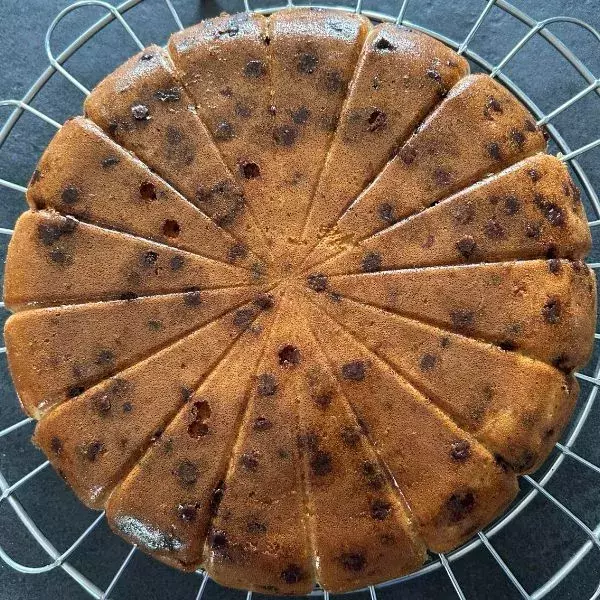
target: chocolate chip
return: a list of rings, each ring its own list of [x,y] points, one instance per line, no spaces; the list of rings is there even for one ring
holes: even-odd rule
[[[179,101],[181,98],[181,92],[180,88],[176,87],[172,87],[170,88],[158,90],[154,93],[154,97],[158,100],[162,102],[170,102]]]
[[[208,433],[209,429],[207,422],[210,418],[211,414],[210,404],[205,400],[198,400],[193,403],[189,412],[191,419],[188,425],[188,434],[196,439],[204,436]]]
[[[61,198],[64,203],[68,205],[72,205],[76,203],[79,199],[79,189],[73,185],[69,185],[63,189],[61,194]]]
[[[375,252],[367,252],[363,257],[361,265],[362,267],[362,271],[366,273],[371,272],[376,272],[381,270],[381,266],[382,260],[380,254]]]
[[[474,219],[475,213],[475,208],[472,202],[467,202],[469,203],[462,204],[452,209],[452,215],[454,219],[457,223],[461,225],[465,225],[469,223]]]
[[[313,431],[308,431],[305,433],[299,434],[297,437],[297,443],[298,447],[301,451],[308,450],[311,452],[314,452],[318,450],[319,442],[319,438],[318,434]]]
[[[192,522],[196,519],[197,513],[199,507],[198,504],[191,504],[187,503],[185,504],[179,504],[177,510],[178,518],[185,522]]]
[[[318,64],[319,60],[314,54],[304,53],[300,55],[297,65],[298,71],[304,74],[312,74],[316,71]]]
[[[157,252],[152,251],[146,251],[142,256],[140,260],[141,264],[145,267],[150,267],[154,266],[157,262],[159,257]]]
[[[244,104],[238,102],[236,105],[235,109],[236,115],[237,115],[242,118],[247,118],[251,117],[252,113],[252,109],[248,106]]]
[[[507,215],[512,216],[517,213],[518,213],[521,207],[521,201],[515,196],[511,195],[504,198],[504,211]]]
[[[247,247],[241,243],[236,243],[228,249],[227,257],[230,262],[233,262],[238,259],[245,259],[248,253]]]
[[[132,411],[133,407],[131,402],[129,401],[123,402],[122,409],[124,413],[129,413]]]
[[[389,203],[382,203],[378,208],[378,213],[380,218],[386,223],[390,224],[394,224],[398,220],[395,214],[395,209],[393,205]]]
[[[275,304],[273,296],[269,294],[260,294],[253,302],[255,306],[256,306],[261,310],[270,310]]]
[[[537,127],[535,123],[535,122],[530,119],[526,119],[524,122],[524,126],[527,131],[531,132],[535,132],[537,131]]]
[[[242,175],[245,179],[254,179],[260,177],[260,168],[257,163],[249,162],[244,162],[240,164],[240,171]]]
[[[249,520],[246,528],[249,534],[263,534],[267,532],[267,526],[263,523],[256,520]]]
[[[527,223],[525,229],[525,233],[528,238],[532,238],[538,240],[541,236],[541,225],[537,223]]]
[[[465,440],[461,440],[452,443],[451,446],[450,454],[453,459],[459,461],[464,461],[469,457],[471,452],[470,447],[470,443]]]
[[[101,161],[101,166],[106,169],[110,168],[116,165],[120,162],[120,158],[116,156],[108,156]]]
[[[541,176],[541,175],[538,170],[532,169],[527,170],[527,174],[534,183],[540,180]]]
[[[445,348],[444,349],[450,346],[450,339],[448,336],[444,336],[440,341],[440,344],[441,348]]]
[[[512,129],[510,132],[510,139],[519,150],[522,150],[525,143],[525,135],[520,131],[516,129]]]
[[[262,416],[258,416],[255,420],[253,424],[253,429],[257,431],[265,431],[269,430],[273,427],[273,423],[266,417]]]
[[[375,43],[376,50],[383,52],[396,50],[396,46],[392,44],[389,40],[381,36]]]
[[[60,248],[53,248],[50,252],[49,256],[50,256],[51,261],[64,266],[72,264],[72,258],[64,249]]]
[[[330,93],[336,93],[343,89],[344,83],[342,76],[340,72],[336,70],[332,71],[329,71],[325,74],[324,79],[324,86],[326,90]]]
[[[556,259],[551,259],[549,260],[548,261],[548,267],[550,272],[554,274],[556,274],[560,273],[561,269],[561,264],[560,260]]]
[[[459,240],[456,244],[457,249],[464,258],[468,259],[472,257],[475,252],[477,248],[476,242],[472,236],[466,235]]]
[[[322,292],[326,290],[328,285],[328,279],[326,275],[319,273],[314,274],[310,274],[307,278],[307,283],[310,288],[316,292]]]
[[[202,304],[202,298],[200,290],[193,288],[186,291],[183,299],[186,306],[198,306]]]
[[[501,104],[497,99],[493,97],[489,97],[485,105],[483,112],[484,116],[488,119],[493,120],[492,113],[502,113],[503,111]]]
[[[50,444],[50,448],[53,453],[59,457],[62,452],[63,448],[63,444],[60,438],[59,438],[55,436],[51,438]]]
[[[210,535],[210,545],[213,550],[222,550],[226,548],[229,544],[227,537],[223,531],[213,530]]]
[[[343,365],[341,371],[343,378],[354,381],[360,381],[364,380],[366,372],[366,367],[364,362],[359,360],[354,360]]]
[[[542,315],[546,321],[550,324],[556,324],[560,322],[562,310],[561,301],[557,298],[549,298],[545,303],[542,309]]]
[[[398,152],[398,156],[405,165],[409,165],[413,163],[416,156],[416,151],[413,147],[408,145],[404,145]]]
[[[263,76],[267,73],[267,68],[264,62],[260,60],[251,60],[244,66],[244,75],[249,78],[259,78]]]
[[[51,246],[61,238],[74,232],[77,226],[77,221],[68,215],[67,217],[57,217],[49,221],[39,223],[37,229],[38,237],[42,243],[47,246]]]
[[[457,522],[465,518],[475,508],[475,498],[473,492],[459,492],[454,494],[447,500],[446,505],[449,514],[450,522]]]
[[[314,402],[321,408],[327,408],[331,403],[333,398],[331,393],[325,392],[326,393],[319,394],[313,397]]]
[[[437,185],[442,186],[446,186],[450,184],[452,180],[451,174],[447,171],[438,167],[434,172],[434,180]]]
[[[83,452],[84,456],[91,462],[95,462],[100,455],[105,452],[105,445],[100,441],[96,440],[91,442],[84,447]]]
[[[346,425],[342,427],[340,434],[343,442],[346,445],[353,448],[357,446],[360,440],[360,433],[356,427]]]
[[[500,223],[493,219],[487,221],[484,227],[484,231],[486,236],[492,239],[501,239],[505,237],[505,233],[504,229]]]
[[[500,145],[496,142],[491,142],[486,145],[486,149],[488,153],[493,160],[499,161],[502,159]]]
[[[298,125],[302,125],[306,124],[311,114],[310,110],[307,107],[303,106],[292,112],[291,115],[293,122]]]
[[[424,372],[432,370],[435,366],[437,359],[435,355],[429,354],[424,354],[421,358],[419,364],[421,371],[425,371]]]
[[[135,120],[142,121],[150,119],[148,107],[142,104],[136,104],[131,107],[131,113]]]
[[[475,312],[464,309],[460,309],[451,311],[450,315],[452,323],[454,328],[458,330],[464,330],[470,328],[474,323]]]
[[[517,345],[514,341],[509,339],[506,339],[499,342],[498,345],[502,350],[507,351],[514,351],[516,350],[518,346]]]
[[[157,197],[155,185],[151,182],[147,181],[143,181],[140,185],[139,189],[140,195],[144,200],[156,200]]]
[[[107,349],[102,349],[98,354],[95,363],[98,365],[104,365],[111,364],[115,358],[114,354],[111,350]]]
[[[279,350],[278,355],[279,360],[279,364],[284,367],[290,367],[299,364],[301,357],[299,349],[297,347],[288,344]]]
[[[233,324],[237,327],[241,329],[246,329],[250,326],[256,315],[255,310],[252,308],[248,307],[239,309],[234,313]]]
[[[260,396],[265,397],[272,396],[276,393],[277,389],[277,382],[274,376],[270,374],[266,373],[262,374],[258,377],[257,388],[257,392]]]
[[[306,575],[303,569],[299,565],[291,563],[293,564],[288,564],[286,568],[281,572],[280,577],[285,583],[290,585],[298,583],[304,579]]]
[[[247,452],[242,454],[239,460],[241,466],[248,471],[256,471],[259,465],[258,457],[258,453],[256,451]]]
[[[170,268],[173,271],[177,271],[181,269],[184,265],[184,259],[181,255],[172,256],[169,262]]]
[[[343,553],[340,558],[341,563],[344,569],[353,572],[359,572],[364,570],[366,566],[367,562],[364,554],[355,552],[353,553]]]
[[[370,461],[364,461],[362,465],[362,471],[367,483],[371,488],[376,489],[381,489],[385,483],[385,479],[382,473],[378,468],[376,464]]]
[[[187,485],[192,485],[196,483],[198,476],[198,469],[195,464],[188,460],[182,460],[177,466],[174,472],[174,474],[181,483]]]
[[[553,226],[557,227],[565,225],[566,217],[562,208],[555,203],[546,199],[539,194],[535,195],[534,202],[546,220]]]
[[[313,474],[317,476],[323,476],[329,474],[332,470],[332,458],[329,452],[322,450],[316,450],[311,454],[310,461],[310,467]]]
[[[379,130],[385,128],[387,124],[387,114],[383,111],[376,108],[370,114],[368,118],[368,129],[371,133]]]
[[[233,126],[229,122],[225,121],[220,121],[222,122],[218,123],[214,133],[214,137],[219,141],[228,141],[232,139],[235,135]]]
[[[150,53],[145,53],[141,55],[140,60],[143,61],[148,61],[154,58],[154,54]]]
[[[285,147],[289,147],[293,145],[296,140],[298,135],[298,131],[295,127],[286,125],[275,128],[273,132],[273,136],[274,140],[277,145]]]
[[[381,521],[385,520],[389,516],[392,511],[392,507],[390,503],[380,499],[376,499],[371,502],[371,515],[373,519]]]

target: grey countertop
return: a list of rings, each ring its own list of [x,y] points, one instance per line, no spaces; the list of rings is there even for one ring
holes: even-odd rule
[[[586,540],[583,533],[545,500],[538,498],[508,527],[492,539],[496,548],[529,592],[539,587]],[[73,0],[0,0],[0,98],[20,98],[48,63],[43,48],[44,34],[53,17]],[[59,478],[48,469],[16,494],[45,533],[63,551],[93,519],[95,515],[80,505]],[[568,71],[564,61],[541,41],[531,42],[509,71],[545,111],[551,110],[584,86],[582,80]],[[137,553],[113,595],[113,599],[193,600],[200,582],[196,575],[181,575]],[[88,88],[136,50],[118,24],[112,23],[66,64]],[[25,185],[39,155],[53,133],[51,128],[25,115],[0,151],[0,177]],[[0,600],[83,599],[88,595],[60,569],[41,575],[22,575],[0,563]],[[570,460],[551,481],[548,489],[593,528],[600,522],[600,476]],[[483,547],[452,565],[467,598],[511,599],[520,597]],[[484,0],[411,1],[407,14],[409,20],[435,28],[456,39],[462,39],[485,4]],[[73,556],[71,562],[98,585],[105,588],[127,552],[127,545],[112,535],[102,523]],[[497,61],[526,30],[495,7],[473,41],[473,48]],[[600,137],[600,98],[590,96],[555,121],[573,148]],[[0,441],[0,469],[11,483],[43,460],[29,442],[30,426]],[[514,4],[539,19],[561,14],[579,17],[600,29],[600,0],[515,0]],[[67,117],[81,112],[82,93],[56,74],[32,104],[61,123]],[[174,24],[162,0],[146,0],[126,17],[145,43],[164,43]],[[0,506],[0,544],[14,558],[30,565],[42,565],[48,560],[17,524],[6,502]],[[570,577],[547,597],[559,600],[582,600],[591,596],[600,579],[600,551],[592,551]],[[435,599],[456,597],[444,572],[437,573],[377,592],[379,598]],[[600,74],[600,43],[573,25],[556,25],[553,29],[586,63],[596,75]],[[223,10],[240,10],[242,2],[173,0],[186,26]],[[70,15],[56,33],[53,45],[57,52],[103,13],[101,8],[86,8]],[[0,429],[22,418],[9,379],[4,355],[0,359]],[[600,410],[595,406],[574,450],[599,465],[600,449],[596,434],[600,421]],[[25,206],[21,193],[0,189],[0,226],[9,228]],[[600,190],[600,154],[597,150],[582,158],[581,162],[592,182]],[[204,598],[244,599],[244,594],[223,589],[210,582]],[[364,1],[365,8],[396,12],[400,2]],[[8,115],[8,109],[1,109],[0,125]],[[3,259],[6,244],[0,240]],[[252,6],[267,4],[256,0]],[[364,600],[366,594],[352,596]]]

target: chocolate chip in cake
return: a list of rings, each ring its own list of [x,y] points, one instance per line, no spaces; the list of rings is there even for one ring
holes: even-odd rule
[[[386,127],[387,123],[387,115],[383,110],[376,108],[372,110],[368,117],[368,130],[371,132],[375,132]]]
[[[295,564],[288,564],[286,568],[281,572],[280,577],[286,584],[292,585],[298,583],[303,580],[306,576],[305,572],[299,565]]]
[[[364,380],[366,373],[366,366],[364,361],[359,360],[355,360],[347,363],[343,365],[341,371],[343,378],[354,381],[360,381]]]
[[[189,288],[185,293],[183,299],[185,305],[191,307],[198,306],[202,304],[202,298],[200,290],[196,288]]]
[[[142,256],[140,260],[141,264],[145,267],[153,267],[157,262],[159,257],[157,252],[152,251],[146,251]]]
[[[275,128],[273,132],[273,137],[276,144],[280,146],[287,147],[292,146],[295,142],[298,136],[298,130],[294,127],[289,125],[286,125]]]
[[[361,265],[363,272],[367,273],[380,271],[381,267],[382,259],[380,254],[376,252],[367,252],[363,257]]]
[[[224,120],[217,124],[214,134],[215,138],[219,141],[227,141],[231,140],[235,136],[235,132],[232,124]]]
[[[311,112],[306,106],[302,106],[295,111],[292,111],[291,116],[294,123],[298,125],[303,125],[307,123],[309,119]]]
[[[548,263],[548,268],[551,273],[554,274],[559,274],[561,270],[561,261],[557,259],[549,259],[547,265]]]
[[[115,358],[114,352],[109,349],[101,349],[98,354],[95,363],[98,365],[106,365],[110,364],[114,362]]]
[[[343,567],[345,570],[353,572],[359,572],[364,570],[367,564],[364,554],[357,552],[353,552],[349,553],[344,553],[340,556],[340,560]]]
[[[157,197],[155,185],[151,182],[147,181],[144,181],[140,184],[139,189],[140,195],[142,199],[150,201],[151,200],[156,200]]]
[[[526,237],[531,238],[537,240],[541,237],[541,224],[531,222],[526,224],[525,233]]]
[[[450,346],[450,339],[448,336],[444,336],[440,341],[440,347],[444,349]]]
[[[247,247],[241,243],[234,243],[229,249],[227,255],[228,261],[234,262],[238,259],[243,259],[247,257],[248,251]]]
[[[310,467],[313,474],[317,476],[323,476],[328,474],[333,470],[332,461],[332,457],[330,453],[319,449],[311,453],[310,462]]]
[[[504,339],[499,342],[498,345],[502,350],[507,351],[513,351],[517,350],[518,347],[515,341],[510,339]]]
[[[198,469],[196,465],[192,462],[188,460],[183,460],[178,464],[173,473],[182,484],[188,485],[192,485],[196,483],[198,476]]]
[[[181,100],[181,89],[178,87],[170,87],[172,88],[160,89],[154,93],[154,97],[158,100],[162,102],[173,102]]]
[[[510,195],[504,198],[504,211],[507,215],[512,216],[519,212],[521,208],[521,202],[515,195]]]
[[[446,506],[449,516],[451,522],[458,522],[465,518],[471,513],[475,506],[475,497],[473,493],[469,491],[458,492],[450,496],[446,503]]]
[[[259,165],[253,162],[242,162],[240,165],[240,171],[242,175],[245,179],[257,179],[260,175],[260,169]]]
[[[340,434],[342,440],[345,445],[354,449],[358,444],[360,440],[360,432],[355,426],[346,425],[342,427]]]
[[[50,222],[43,222],[38,224],[37,231],[38,237],[42,244],[48,246],[52,246],[57,241],[64,236],[67,236],[73,233],[77,227],[77,221],[70,216],[65,217],[58,217]]]
[[[134,119],[138,121],[144,121],[150,119],[149,109],[146,105],[142,104],[136,104],[131,107],[131,113]]]
[[[153,59],[154,58],[154,54],[150,53],[145,53],[140,56],[140,60],[143,61],[148,61]]]
[[[277,389],[277,382],[275,377],[268,373],[259,375],[257,382],[257,392],[260,396],[265,397],[272,396],[276,393]]]
[[[67,266],[72,264],[73,260],[72,256],[65,251],[64,249],[60,248],[53,248],[50,252],[49,256],[51,261],[63,266]]]
[[[113,167],[119,163],[120,162],[120,158],[112,155],[102,159],[101,164],[102,168],[108,169],[109,168]]]
[[[188,425],[188,433],[191,437],[198,438],[205,436],[209,432],[209,428],[207,422],[210,418],[211,414],[210,404],[205,400],[198,400],[193,403],[189,411],[191,419]]]
[[[556,324],[560,322],[562,310],[562,306],[560,300],[557,298],[549,298],[545,303],[542,309],[542,315],[546,321],[550,324]]]
[[[519,150],[523,149],[525,142],[525,136],[522,132],[515,128],[510,131],[509,135],[512,142]]]
[[[249,78],[259,78],[267,74],[267,66],[263,61],[259,60],[250,60],[245,66],[243,71],[245,76]]]
[[[502,160],[500,145],[496,142],[490,142],[486,144],[486,149],[489,155],[493,160],[498,161]]]
[[[247,471],[256,471],[259,465],[258,455],[258,451],[252,451],[241,454],[239,461],[240,465]]]
[[[425,372],[431,370],[435,367],[437,359],[435,355],[431,354],[424,354],[421,358],[419,364],[420,370]]]
[[[199,507],[199,504],[184,503],[186,504],[179,504],[177,508],[177,514],[180,519],[185,522],[193,522],[196,518]]]
[[[445,186],[449,185],[452,181],[452,176],[448,171],[441,168],[435,168],[433,175],[435,183],[440,186]]]
[[[50,444],[50,448],[53,453],[58,456],[60,456],[62,452],[63,448],[63,444],[61,440],[61,439],[56,436],[55,436],[51,438]]]
[[[493,120],[493,113],[497,113],[501,114],[503,111],[501,104],[497,99],[492,96],[490,96],[486,102],[483,112],[484,116],[488,119]]]
[[[405,145],[399,150],[398,155],[399,159],[407,166],[413,163],[416,156],[416,151],[413,147],[408,145]]]
[[[95,462],[100,455],[105,452],[105,445],[100,441],[96,440],[87,444],[83,449],[83,453],[85,457],[91,462]]]
[[[461,331],[469,328],[474,325],[475,318],[475,314],[473,311],[466,309],[458,309],[450,312],[450,316],[452,323],[454,329]]]
[[[228,539],[226,535],[223,531],[213,530],[209,537],[210,547],[214,550],[221,551],[228,547],[229,543]]]
[[[254,519],[247,522],[247,526],[246,528],[248,533],[253,534],[265,534],[267,531],[267,525],[264,523]]]
[[[256,315],[254,309],[249,307],[245,307],[237,310],[234,314],[233,320],[233,324],[237,327],[243,330],[247,329],[250,326]]]
[[[466,440],[459,440],[451,444],[450,454],[452,458],[457,461],[463,461],[469,458],[471,452],[470,443]]]
[[[461,225],[465,225],[469,223],[474,219],[475,213],[475,207],[472,202],[466,202],[468,203],[460,204],[451,210],[452,216],[457,223]]]
[[[327,92],[332,93],[336,93],[344,88],[344,81],[342,76],[340,72],[336,70],[332,70],[325,73],[324,80],[324,87]]]
[[[477,245],[473,237],[469,235],[465,235],[456,244],[456,246],[461,255],[466,259],[470,259],[474,254],[477,248]]]
[[[328,285],[328,279],[326,275],[319,273],[314,274],[307,275],[307,284],[313,291],[318,292],[322,292],[326,290]]]
[[[319,407],[323,409],[328,407],[331,403],[333,398],[331,392],[324,392],[313,396],[313,400]]]
[[[178,237],[180,233],[181,229],[179,223],[174,220],[168,219],[163,222],[162,228],[162,232],[166,237],[174,239]]]
[[[318,57],[313,54],[307,53],[302,53],[298,60],[297,67],[298,71],[304,74],[313,74],[317,70],[319,59],[318,61]]]
[[[565,224],[566,218],[565,214],[562,208],[555,203],[546,199],[540,194],[535,194],[534,202],[544,217],[552,226],[557,227],[563,226]]]
[[[528,171],[527,169],[527,174],[531,180],[535,183],[541,179],[541,175],[538,170],[534,169],[529,169]]]
[[[484,230],[485,234],[488,238],[495,239],[501,239],[505,237],[505,231],[502,225],[498,221],[494,219],[490,219],[485,223]]]
[[[76,203],[79,199],[80,192],[78,188],[73,185],[69,185],[62,190],[61,196],[62,202],[68,205],[72,205]]]
[[[526,119],[524,122],[524,126],[527,131],[532,132],[536,132],[537,128],[535,122],[530,119]]]
[[[273,423],[268,418],[263,416],[258,416],[255,420],[253,424],[253,429],[256,431],[266,431],[272,429]]]
[[[176,146],[182,142],[184,138],[184,134],[179,128],[173,125],[168,125],[166,129],[165,136],[166,142],[171,146]]]
[[[374,489],[381,489],[385,482],[385,477],[374,462],[366,460],[362,465],[362,472],[367,482],[368,486]]]
[[[129,291],[125,291],[127,292],[124,292],[119,295],[119,299],[125,301],[129,301],[136,300],[139,296],[135,292]]]
[[[391,41],[384,37],[380,37],[375,43],[375,47],[377,51],[384,52],[390,52],[396,50],[396,47]]]
[[[300,350],[296,346],[288,344],[281,348],[278,353],[279,364],[284,367],[292,367],[297,365],[300,361],[301,357]]]
[[[225,28],[217,30],[217,35],[220,36],[236,37],[239,32],[239,27],[234,21],[229,21]]]
[[[387,202],[381,204],[378,208],[378,212],[379,216],[385,223],[390,224],[394,224],[398,220],[395,213],[395,209],[393,205]]]
[[[376,499],[371,502],[371,515],[373,519],[381,521],[385,520],[389,516],[392,511],[392,507],[390,503],[380,499]]]
[[[254,299],[253,304],[261,310],[269,310],[274,307],[275,302],[273,296],[270,294],[264,293],[266,294],[261,294]]]

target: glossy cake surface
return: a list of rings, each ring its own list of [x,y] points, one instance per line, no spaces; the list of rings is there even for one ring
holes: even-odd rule
[[[427,550],[447,553],[500,515],[518,493],[517,476],[539,468],[568,422],[579,392],[572,371],[589,360],[595,327],[595,277],[583,261],[592,243],[579,193],[562,161],[546,153],[546,138],[524,106],[493,78],[470,74],[465,59],[427,35],[390,24],[374,25],[358,14],[310,9],[287,9],[269,16],[242,14],[208,20],[173,35],[166,49],[150,45],[100,82],[85,101],[85,115],[66,121],[43,154],[26,192],[30,209],[18,219],[7,256],[4,301],[13,312],[4,329],[10,369],[24,410],[39,421],[33,439],[86,506],[105,510],[113,531],[179,570],[205,569],[218,583],[269,594],[303,594],[317,583],[332,593],[351,590],[405,575],[423,565]]]

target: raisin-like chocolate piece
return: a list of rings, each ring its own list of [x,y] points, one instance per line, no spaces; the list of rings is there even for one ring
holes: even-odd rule
[[[196,483],[198,476],[198,469],[195,464],[188,460],[184,460],[178,464],[174,472],[174,474],[181,483],[187,485],[192,485]]]
[[[255,313],[254,309],[248,307],[239,309],[234,313],[233,324],[237,327],[244,330],[248,328],[251,324],[255,317]]]
[[[546,321],[550,324],[556,324],[560,322],[562,309],[561,303],[558,298],[549,298],[545,303],[542,309],[542,315]]]
[[[78,188],[73,185],[69,185],[62,190],[61,196],[62,202],[68,205],[72,205],[76,203],[79,199],[79,195],[80,193]]]
[[[304,74],[312,74],[317,70],[319,60],[315,55],[308,53],[304,53],[300,55],[297,65],[298,71]]]
[[[424,372],[432,370],[435,367],[437,360],[436,356],[432,354],[424,354],[421,358],[419,364],[421,371],[425,371]]]
[[[447,171],[441,168],[436,168],[433,175],[435,183],[440,186],[447,186],[452,182],[452,178],[451,174]]]
[[[324,79],[324,86],[326,91],[333,94],[338,92],[344,88],[344,82],[341,73],[336,70],[326,72]]]
[[[380,37],[375,43],[375,47],[377,51],[384,52],[390,52],[396,50],[396,46],[392,42],[386,38]]]
[[[342,440],[344,444],[354,449],[358,444],[360,440],[360,433],[357,428],[352,426],[347,425],[342,427],[340,434]]]
[[[191,421],[188,425],[188,433],[191,437],[198,438],[208,435],[209,429],[207,422],[210,418],[211,414],[211,409],[209,403],[203,399],[198,401],[194,402],[190,410]]]
[[[389,516],[392,511],[392,507],[390,503],[380,499],[374,499],[371,504],[371,515],[373,519],[381,521],[385,520]]]
[[[486,149],[489,155],[492,159],[499,162],[502,158],[500,146],[497,142],[491,142],[486,145]]]
[[[508,215],[512,216],[519,212],[521,205],[521,201],[515,196],[511,195],[504,198],[504,212]]]
[[[186,291],[183,299],[186,306],[198,306],[202,304],[202,298],[200,290],[192,288]]]
[[[177,221],[168,219],[169,220],[165,220],[162,226],[162,232],[165,236],[173,239],[178,237],[181,229],[179,224]]]
[[[459,309],[451,311],[450,316],[452,323],[453,327],[458,330],[464,330],[469,328],[474,325],[475,316],[475,312],[465,309]]]
[[[236,105],[235,109],[236,115],[237,115],[242,118],[248,118],[252,116],[252,109],[248,106],[239,102]]]
[[[366,367],[364,362],[360,360],[354,360],[343,365],[341,371],[343,378],[354,381],[360,381],[364,380],[366,372]]]
[[[297,347],[288,344],[279,350],[278,355],[279,360],[279,364],[284,367],[291,367],[299,364],[301,357],[300,351]]]
[[[61,440],[61,439],[56,436],[55,436],[51,438],[50,444],[50,448],[53,453],[58,456],[60,456],[62,452],[63,448],[63,444]]]
[[[541,174],[535,169],[528,169],[527,174],[531,180],[535,183],[541,179]]]
[[[399,150],[398,155],[399,159],[407,166],[413,163],[416,157],[416,151],[413,147],[408,145],[405,145]]]
[[[280,577],[285,583],[290,585],[298,583],[303,580],[306,576],[305,572],[299,565],[295,564],[288,564],[286,568],[281,572]]]
[[[257,392],[260,396],[265,397],[272,396],[276,393],[277,389],[277,382],[274,376],[268,373],[264,373],[266,374],[261,374],[258,378],[257,388]]]
[[[256,471],[259,465],[258,454],[256,451],[247,452],[242,454],[239,460],[240,464],[245,470],[250,471]]]
[[[238,259],[245,259],[248,253],[247,247],[241,243],[236,243],[231,246],[227,253],[227,257],[230,262],[234,262]]]
[[[307,278],[307,282],[309,287],[316,292],[322,292],[326,290],[328,285],[328,279],[326,275],[319,273],[314,274],[310,274]]]
[[[273,423],[268,418],[263,416],[258,416],[255,420],[253,424],[253,429],[256,431],[265,431],[269,430],[273,427]]]
[[[380,271],[381,267],[382,259],[380,254],[375,252],[367,252],[363,257],[361,265],[363,272],[367,273]]]
[[[154,266],[157,262],[159,257],[158,253],[153,251],[147,251],[142,255],[141,260],[141,264],[145,267],[150,267]]]
[[[517,129],[513,128],[510,132],[510,138],[514,145],[520,150],[522,150],[525,143],[525,136],[522,132]]]
[[[367,562],[364,554],[357,552],[351,553],[343,553],[340,558],[341,563],[344,569],[353,572],[359,572],[364,570],[366,566]]]
[[[493,116],[492,113],[497,113],[501,114],[503,111],[501,104],[496,98],[490,96],[486,102],[483,112],[484,116],[489,120],[493,120]]]
[[[331,403],[333,399],[331,392],[324,392],[313,397],[314,402],[322,409],[327,408]]]
[[[329,474],[332,470],[332,458],[330,453],[326,451],[322,450],[317,450],[312,453],[310,460],[310,464],[311,470],[315,476],[323,476]]]
[[[119,163],[120,162],[120,158],[112,155],[105,158],[101,161],[101,166],[106,169],[113,167]]]
[[[157,197],[155,185],[152,182],[144,181],[140,184],[139,190],[141,198],[145,200],[156,200]]]
[[[96,440],[91,442],[84,447],[83,451],[84,457],[91,462],[95,462],[100,455],[105,452],[105,445],[100,441]]]
[[[459,205],[452,210],[452,215],[454,219],[458,224],[463,225],[470,224],[468,223],[472,222],[475,216],[475,207],[472,202],[467,202],[469,203]]]
[[[265,293],[266,294],[261,294],[253,301],[254,305],[258,307],[261,310],[270,310],[275,304],[273,296]]]
[[[469,492],[459,492],[454,494],[447,500],[446,505],[449,514],[450,522],[457,522],[467,517],[471,513],[475,506],[475,498],[473,492],[467,491]]]
[[[273,137],[276,144],[280,146],[286,147],[290,147],[295,143],[298,136],[298,130],[292,126],[285,125],[275,128],[273,132]]]
[[[486,236],[492,239],[501,239],[505,237],[505,232],[503,226],[497,221],[493,219],[489,219],[486,223],[484,227],[484,231]]]
[[[253,162],[242,162],[240,165],[240,171],[242,175],[245,179],[257,179],[260,175],[260,169],[259,165]]]
[[[198,504],[193,504],[188,503],[184,504],[179,504],[177,510],[177,514],[180,519],[185,522],[192,522],[196,519],[197,513],[199,507]]]
[[[531,238],[537,240],[541,237],[541,225],[537,223],[527,223],[525,229],[525,233],[526,237]]]
[[[367,460],[363,462],[362,467],[362,471],[368,485],[373,489],[380,489],[384,486],[385,480],[384,476],[375,463]]]
[[[210,545],[213,550],[221,551],[225,549],[230,544],[226,535],[223,531],[213,530],[210,535]]]
[[[561,261],[557,259],[549,259],[547,265],[548,263],[548,267],[549,271],[553,274],[557,274],[560,273],[561,269]]]
[[[303,106],[292,112],[291,115],[293,122],[297,125],[303,125],[307,123],[311,113],[307,107]]]
[[[146,105],[142,104],[136,104],[131,107],[131,112],[134,119],[138,121],[144,121],[150,119],[149,109]]]
[[[470,259],[473,255],[477,249],[477,245],[473,237],[469,235],[465,235],[456,244],[456,246],[461,255],[466,259]]]
[[[371,132],[375,132],[386,127],[387,123],[387,114],[383,111],[377,108],[369,114],[368,121],[368,130]]]
[[[259,78],[263,76],[267,73],[267,67],[263,61],[259,60],[251,60],[244,66],[244,75],[249,78]]]
[[[534,201],[537,207],[545,218],[552,226],[557,227],[563,226],[565,224],[566,218],[565,214],[562,208],[555,203],[544,198],[543,196],[536,194]]]
[[[214,137],[219,141],[229,141],[233,138],[235,134],[233,126],[227,121],[222,121],[218,123],[214,133]]]
[[[459,461],[463,461],[469,458],[471,452],[470,443],[466,440],[459,440],[451,444],[450,454],[453,459]]]
[[[387,202],[381,204],[378,208],[378,212],[379,216],[385,223],[390,224],[394,224],[398,220],[395,214],[395,209],[393,205]]]

